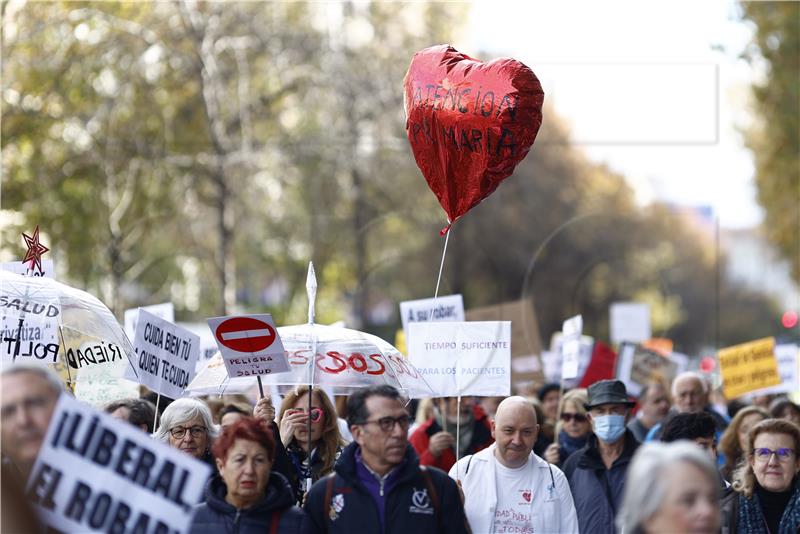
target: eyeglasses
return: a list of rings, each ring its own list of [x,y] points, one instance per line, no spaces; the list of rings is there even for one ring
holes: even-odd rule
[[[321,420],[324,414],[321,408],[312,408],[310,415],[310,419],[313,424]],[[300,413],[304,414],[307,413],[305,409],[291,409],[286,411],[286,415],[290,415]]]
[[[402,430],[407,430],[410,424],[412,417],[405,415],[396,418],[390,417],[384,417],[377,420],[370,421],[368,420],[357,424],[361,425],[372,424],[378,424],[381,430],[387,433],[392,431],[397,423]]]
[[[560,417],[561,421],[566,423],[574,419],[578,423],[582,423],[587,421],[587,418],[585,414],[573,413],[561,413]]]
[[[175,439],[182,439],[185,435],[188,430],[193,438],[197,438],[205,434],[207,431],[206,427],[200,426],[194,426],[190,428],[180,427],[175,427],[169,430],[170,435]]]
[[[779,448],[776,450],[772,450],[768,448],[757,448],[752,451],[756,460],[767,462],[774,453],[778,460],[782,462],[790,461],[795,456],[795,451],[790,448]]]

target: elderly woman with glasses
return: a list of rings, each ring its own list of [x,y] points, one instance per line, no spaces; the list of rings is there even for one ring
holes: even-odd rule
[[[794,534],[800,531],[800,484],[798,477],[800,462],[798,455],[800,448],[800,427],[786,420],[768,419],[755,425],[750,431],[747,437],[744,460],[734,474],[733,493],[724,499],[722,504],[723,518],[722,534],[742,532],[750,534]]]
[[[213,424],[210,409],[203,401],[189,398],[182,398],[171,403],[163,412],[158,430],[154,434],[155,438],[200,460],[205,461],[213,465],[213,458],[211,454],[211,447],[218,432],[217,426]]]
[[[556,442],[549,445],[544,453],[544,459],[551,463],[560,467],[572,453],[586,446],[587,439],[592,430],[591,425],[587,417],[584,405],[588,403],[587,391],[583,389],[574,389],[565,394],[562,398],[559,410],[560,416],[555,430],[556,434]]]
[[[295,505],[294,495],[288,482],[284,477],[272,470],[275,457],[275,439],[269,425],[265,421],[246,416],[225,427],[213,446],[217,474],[208,482],[205,492],[205,502],[197,506],[190,531],[194,534],[220,534],[230,532],[240,533],[301,534],[309,532],[309,525],[305,513]]]
[[[288,393],[281,403],[279,432],[281,440],[294,467],[292,485],[298,489],[296,498],[300,503],[306,488],[306,480],[311,479],[312,483],[333,471],[334,464],[339,457],[345,444],[340,435],[338,425],[338,417],[334,407],[326,393],[320,389],[314,389],[310,413],[309,406],[308,386],[301,386]],[[307,461],[309,448],[311,461]],[[309,422],[311,433],[309,440]]]

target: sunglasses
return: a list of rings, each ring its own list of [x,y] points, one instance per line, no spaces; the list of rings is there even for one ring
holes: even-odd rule
[[[316,423],[322,419],[324,414],[321,408],[313,408],[310,412],[310,419],[312,423]],[[299,413],[305,414],[307,413],[305,409],[291,409],[286,411],[286,415],[291,415]]]
[[[574,419],[578,423],[582,423],[587,421],[586,415],[577,413],[562,413],[560,416],[561,421],[566,423]]]

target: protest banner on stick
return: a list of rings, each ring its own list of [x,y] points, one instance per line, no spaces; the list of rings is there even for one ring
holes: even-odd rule
[[[181,534],[189,531],[193,506],[201,500],[205,483],[211,471],[209,466],[176,449],[153,439],[147,434],[127,423],[100,412],[62,393],[56,407],[45,438],[27,484],[26,496],[35,507],[40,518],[47,526],[62,532],[136,532]]]
[[[126,369],[125,377],[130,380],[137,381],[160,395],[162,394],[174,399],[183,396],[184,389],[194,377],[200,342],[199,337],[191,332],[140,308],[134,339],[134,350],[137,355],[136,368],[139,377],[135,376],[132,369]]]
[[[251,315],[217,317],[208,319],[209,326],[214,335],[230,378],[262,375],[286,372],[290,370],[280,337],[270,314],[257,314]]]
[[[438,396],[508,396],[510,392],[511,323],[507,321],[492,321],[494,322],[410,323],[409,359]]]

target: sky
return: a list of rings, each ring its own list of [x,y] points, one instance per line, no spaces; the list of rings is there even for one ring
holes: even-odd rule
[[[760,71],[738,57],[752,37],[754,26],[740,22],[735,3],[727,1],[650,0],[634,2],[622,0],[586,1],[518,1],[474,0],[467,31],[452,44],[462,52],[485,61],[501,56],[510,56],[528,65],[537,75],[554,110],[571,126],[572,138],[592,160],[605,163],[628,178],[642,206],[656,199],[688,206],[712,206],[723,228],[745,228],[760,224],[764,214],[756,202],[753,157],[743,144],[741,130],[751,119],[748,110],[749,87]]]

